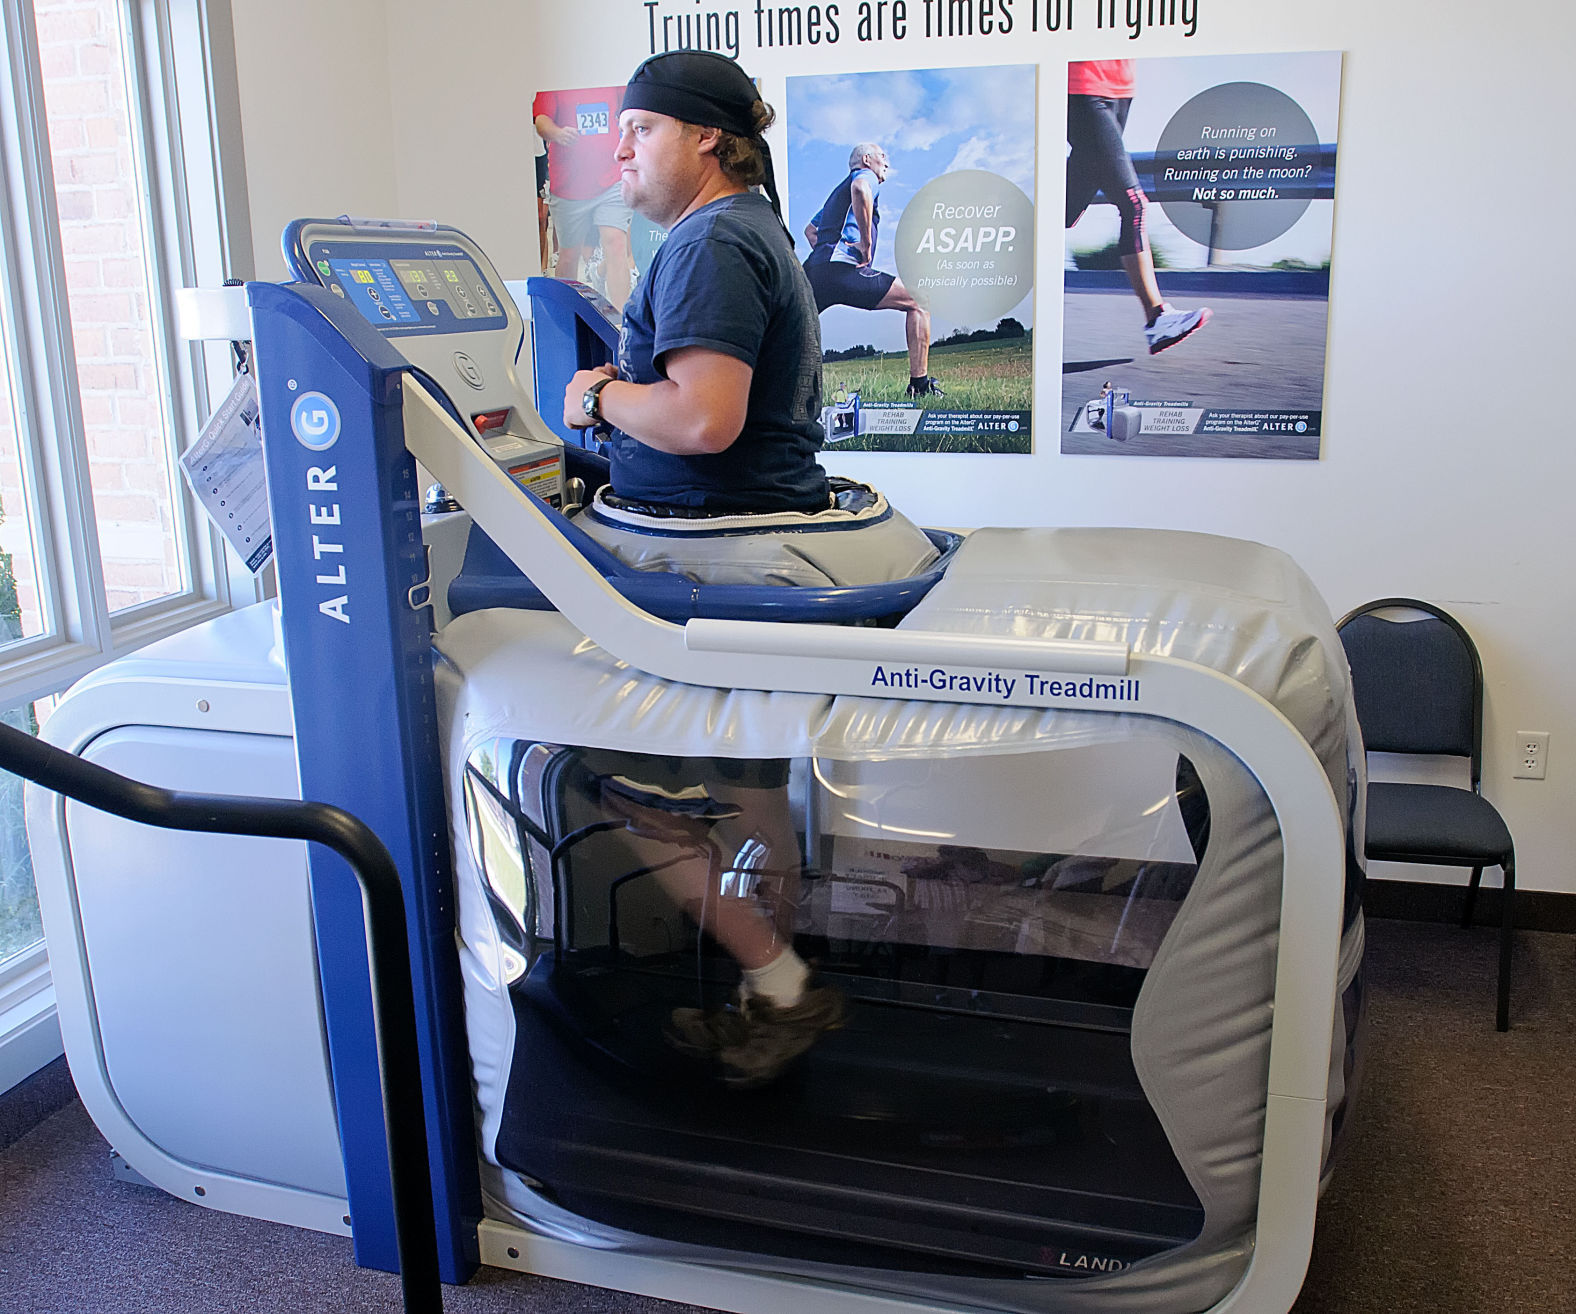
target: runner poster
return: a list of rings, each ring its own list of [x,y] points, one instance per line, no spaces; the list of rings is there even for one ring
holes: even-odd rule
[[[829,445],[868,451],[1029,453],[1032,439],[1036,68],[1024,65],[788,77],[786,111],[790,226],[817,296],[823,341],[824,420]]]
[[[647,264],[656,243],[652,225],[635,217],[621,198],[619,165],[615,158],[623,85],[592,88],[538,90],[532,102],[533,127],[546,148],[538,179],[538,220],[543,272],[559,278],[584,282],[606,297],[613,309],[620,312],[629,297],[641,256]]]
[[[1314,459],[1320,455],[1341,55],[1323,52],[1078,62],[1069,65],[1062,415],[1062,452],[1079,454]]]

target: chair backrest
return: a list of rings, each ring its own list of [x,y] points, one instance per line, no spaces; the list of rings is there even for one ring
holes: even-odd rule
[[[1480,780],[1483,670],[1474,643],[1459,622],[1435,605],[1409,598],[1386,598],[1370,602],[1348,613],[1336,624],[1350,664],[1357,715],[1367,751],[1413,754],[1444,754],[1470,758],[1473,788]],[[1373,613],[1392,608],[1406,608],[1426,613],[1425,620],[1391,620]]]

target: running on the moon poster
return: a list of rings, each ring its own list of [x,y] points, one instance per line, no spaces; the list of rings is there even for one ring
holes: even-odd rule
[[[1338,51],[1076,62],[1068,66],[1067,182],[1061,449],[1070,454],[1317,459],[1320,453],[1342,55]]]

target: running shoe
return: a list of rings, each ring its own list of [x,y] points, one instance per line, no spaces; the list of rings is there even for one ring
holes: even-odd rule
[[[918,381],[911,379],[907,385],[906,394],[910,399],[917,399],[929,396],[944,398],[945,393],[939,381],[934,376],[927,376],[924,380]]]
[[[846,1004],[840,991],[826,986],[808,990],[797,1004],[783,1008],[758,997],[748,997],[710,1014],[691,1008],[674,1009],[665,1033],[670,1044],[684,1054],[715,1061],[725,1084],[738,1090],[764,1086],[777,1078],[792,1062],[811,1048],[822,1033],[843,1025]]]
[[[1167,304],[1163,304],[1159,315],[1145,330],[1149,353],[1153,355],[1175,345],[1206,325],[1212,319],[1212,313],[1207,307],[1189,311],[1178,310]]]

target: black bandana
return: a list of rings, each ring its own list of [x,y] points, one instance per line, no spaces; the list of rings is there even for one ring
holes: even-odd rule
[[[753,82],[734,60],[716,53],[699,51],[673,51],[652,56],[642,63],[631,77],[625,89],[622,110],[639,109],[661,114],[702,127],[715,127],[753,141],[761,149],[765,166],[764,188],[776,214],[782,218],[769,146],[755,131],[753,105],[761,98]]]

